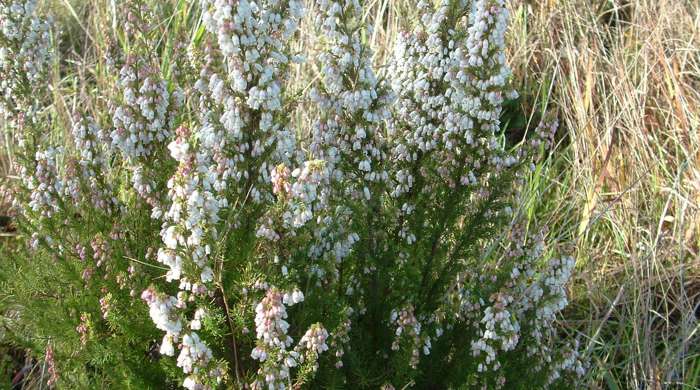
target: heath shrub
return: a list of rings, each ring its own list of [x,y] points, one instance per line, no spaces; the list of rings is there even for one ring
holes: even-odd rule
[[[566,287],[574,267],[573,258],[555,252],[545,228],[536,228],[521,213],[524,186],[555,135],[556,123],[544,123],[518,144],[507,143],[503,118],[505,102],[516,102],[503,46],[509,16],[503,0],[418,2],[419,19],[400,35],[386,64],[375,65],[360,0],[199,0],[178,34],[163,33],[169,7],[130,1],[119,3],[117,39],[93,70],[109,81],[109,88],[95,88],[89,79],[81,81],[88,90],[67,121],[58,114],[51,78],[75,65],[60,57],[57,31],[34,1],[0,0],[0,63],[3,118],[15,165],[3,191],[10,195],[19,242],[6,248],[2,268],[4,326],[13,343],[28,347],[45,360],[49,385],[61,388],[185,388],[189,389],[384,388],[542,387],[570,383],[585,370],[572,341],[556,319],[567,303]],[[299,89],[299,68],[312,69],[316,76]],[[317,37],[301,44],[301,33]],[[298,120],[302,111],[313,120]]]

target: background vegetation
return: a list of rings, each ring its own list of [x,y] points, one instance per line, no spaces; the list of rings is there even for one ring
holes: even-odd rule
[[[576,329],[591,365],[583,386],[598,388],[700,388],[700,258],[698,254],[700,237],[700,3],[692,0],[550,0],[534,1],[512,0],[508,46],[525,120],[510,124],[515,136],[532,128],[539,122],[536,112],[553,111],[559,119],[558,145],[530,189],[529,217],[550,226],[550,235],[571,241],[577,262],[576,280],[570,291],[571,304],[565,316],[570,328]],[[67,117],[82,96],[108,86],[99,72],[91,73],[96,59],[105,55],[118,27],[113,16],[115,1],[47,0],[62,29],[60,50],[77,64],[78,74],[66,74],[54,68],[52,86],[55,108]],[[375,29],[369,39],[379,60],[391,49],[396,34],[416,15],[412,0],[375,0],[365,16]],[[18,369],[32,372],[37,384],[45,373],[43,365],[6,342],[0,348],[0,386],[7,386]],[[162,23],[176,23],[191,12],[187,1],[175,2],[172,19]],[[5,177],[12,158],[12,145],[6,143],[0,166]],[[2,245],[13,245],[12,227],[3,219]],[[94,91],[79,90],[73,80],[94,79]],[[4,310],[0,319],[0,343],[5,323],[13,321],[12,312]],[[299,80],[312,80],[314,74],[299,75]],[[177,25],[167,30],[177,35]],[[300,122],[314,119],[299,117]]]

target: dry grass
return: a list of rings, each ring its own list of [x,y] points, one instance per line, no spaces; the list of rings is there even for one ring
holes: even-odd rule
[[[562,141],[549,196],[553,204],[548,217],[558,235],[575,240],[580,282],[573,294],[581,324],[592,365],[591,382],[613,388],[658,388],[681,384],[687,388],[700,386],[699,330],[700,298],[700,260],[697,253],[700,240],[700,3],[693,1],[652,0],[616,1],[553,0],[537,2],[512,1],[511,49],[513,65],[517,78],[535,99],[536,110],[544,106],[558,113],[566,138]]]

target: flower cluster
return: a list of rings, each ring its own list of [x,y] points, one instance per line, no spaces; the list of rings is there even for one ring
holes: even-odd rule
[[[82,313],[80,317],[80,324],[76,327],[76,331],[80,336],[80,341],[82,346],[85,346],[88,340],[90,332],[91,326],[90,317],[88,313]]]
[[[311,91],[311,97],[320,109],[321,119],[314,124],[311,145],[312,153],[326,161],[330,177],[346,186],[343,190],[356,198],[371,198],[371,183],[388,180],[388,174],[382,163],[385,158],[385,138],[382,131],[385,122],[390,116],[389,106],[394,96],[387,87],[377,79],[371,64],[372,52],[362,41],[362,7],[357,0],[332,1],[320,0],[316,2],[319,10],[317,21],[327,42],[318,59],[323,77],[321,83]]]
[[[274,288],[270,288],[263,299],[258,304],[255,309],[256,315],[255,321],[257,338],[262,341],[263,345],[274,348],[285,348],[291,345],[292,341],[291,337],[287,336],[287,331],[290,325],[285,321],[287,314],[283,300],[283,294]],[[267,356],[260,346],[253,351],[253,355],[264,361]]]
[[[272,153],[275,159],[289,164],[295,142],[293,133],[273,118],[282,110],[283,96],[282,85],[285,75],[284,71],[295,58],[289,53],[288,43],[297,30],[299,21],[305,12],[301,1],[293,0],[268,0],[257,2],[241,1],[234,3],[227,0],[201,0],[202,18],[207,31],[216,36],[225,75],[212,74],[208,86],[211,102],[208,109],[213,109],[207,120],[215,120],[224,130],[224,137],[228,142],[226,158],[230,160],[230,175],[240,194],[258,202],[268,197],[267,191],[259,187],[268,185],[270,172],[276,165],[256,158]],[[205,89],[206,80],[199,83],[200,91]]]
[[[287,349],[293,342],[292,338],[286,334],[290,324],[286,321],[287,313],[283,300],[285,296],[274,287],[267,290],[264,298],[256,305],[255,314],[256,335],[259,343],[251,352],[251,357],[263,363],[258,372],[259,379],[250,386],[263,389],[264,384],[269,388],[283,388],[285,382],[290,376],[289,369],[296,365],[296,360],[298,356],[295,351],[288,352]]]
[[[99,299],[100,309],[101,310],[103,319],[107,320],[110,314],[110,310],[112,309],[111,299],[112,297],[110,293],[107,294],[107,295]]]
[[[127,54],[123,65],[119,71],[119,75],[116,85],[119,95],[113,104],[112,111],[113,130],[110,135],[112,148],[120,152],[127,165],[132,171],[131,179],[135,192],[157,210],[160,205],[160,200],[155,192],[157,184],[152,177],[153,173],[149,171],[147,161],[159,158],[163,146],[172,135],[172,131],[178,110],[184,104],[184,93],[177,85],[169,91],[167,82],[161,75],[161,71],[149,54],[137,52]],[[150,44],[155,43],[148,35],[150,28],[141,15],[147,13],[146,9],[129,10],[126,22],[125,30],[132,39],[143,39]]]
[[[342,359],[345,354],[345,348],[350,340],[349,334],[352,326],[352,322],[348,317],[332,332],[332,336],[330,348],[331,350],[335,351],[335,356],[337,359],[335,366],[338,369],[342,368],[344,364]],[[348,310],[348,312],[352,313],[351,309]]]
[[[32,92],[41,86],[51,57],[50,21],[40,18],[37,9],[39,3],[35,0],[13,0],[0,2],[0,41],[2,45],[0,49],[0,113],[6,116],[8,120],[12,122],[32,120],[38,109],[36,98]],[[22,141],[22,134],[17,134]]]
[[[149,288],[142,293],[141,297],[149,307],[151,317],[157,328],[162,330],[173,336],[178,336],[182,328],[182,324],[181,320],[176,314],[175,309],[179,303],[176,298],[164,296]]]
[[[556,316],[567,304],[566,286],[572,275],[574,262],[572,257],[552,258],[541,265],[541,260],[544,256],[546,228],[534,235],[527,235],[521,226],[515,226],[511,232],[506,258],[510,270],[501,288],[490,296],[487,303],[482,300],[474,301],[464,289],[460,290],[460,311],[478,330],[479,338],[471,341],[471,353],[480,360],[476,369],[480,372],[493,371],[497,377],[496,386],[501,387],[508,383],[501,369],[504,362],[498,357],[502,353],[513,350],[524,344],[523,353],[530,362],[532,371],[546,373],[546,383],[550,384],[567,371],[579,376],[584,374],[584,366],[579,356],[576,345],[559,346],[560,351],[556,351],[551,344],[556,328]],[[485,278],[472,273],[465,273],[460,278],[460,284],[473,286],[474,281],[484,282]]]
[[[402,336],[409,338],[412,349],[410,362],[411,368],[417,368],[420,356],[420,349],[421,339],[420,335],[421,331],[421,325],[415,317],[413,307],[409,305],[408,307],[391,313],[391,322],[396,324],[395,338],[392,344],[392,350],[399,350],[399,344]],[[425,352],[429,352],[428,348]]]
[[[440,162],[434,171],[420,169],[421,181],[430,181],[433,174],[451,187],[458,185],[476,185],[489,164],[498,168],[516,163],[515,157],[506,156],[496,141],[495,134],[499,127],[502,104],[506,94],[512,97],[512,93],[505,93],[509,74],[504,55],[504,36],[508,14],[503,1],[481,0],[475,2],[467,31],[448,27],[460,23],[459,10],[455,10],[451,1],[441,1],[437,10],[432,11],[425,1],[421,1],[418,6],[422,13],[420,25],[414,32],[400,34],[389,71],[392,76],[392,86],[397,93],[398,99],[391,128],[394,145],[391,158],[398,163],[392,195],[397,197],[409,191],[417,180],[414,166],[425,159]],[[466,40],[460,38],[461,34],[466,34]]]
[[[197,333],[192,331],[182,334],[183,328],[182,317],[178,309],[182,309],[185,303],[180,299],[155,292],[151,287],[143,292],[141,297],[148,305],[150,309],[150,315],[157,328],[166,331],[160,346],[160,353],[167,356],[173,356],[175,352],[175,345],[181,337],[182,342],[177,347],[181,349],[177,359],[177,366],[182,368],[183,372],[188,375],[183,382],[183,386],[191,390],[205,388],[210,388],[204,384],[213,379],[216,383],[220,382],[223,376],[222,368],[212,361],[212,351],[202,341]],[[200,329],[202,312],[198,310],[195,315],[195,320],[190,323],[190,329]]]
[[[321,324],[313,324],[307,331],[301,339],[299,343],[299,349],[308,351],[314,354],[319,355],[329,349],[328,345],[326,343],[329,334]]]
[[[53,386],[59,378],[58,372],[56,366],[53,348],[50,344],[47,344],[45,351],[45,362],[49,376],[47,383],[49,387]]]
[[[113,116],[114,129],[111,135],[113,145],[122,153],[125,159],[133,161],[142,158],[147,158],[153,151],[158,143],[162,143],[170,137],[167,114],[170,101],[170,95],[167,88],[166,82],[158,77],[157,70],[140,58],[129,56],[119,73],[119,80],[117,85],[122,92],[123,105],[116,107]]]
[[[302,363],[310,364],[314,371],[317,367],[317,360],[320,354],[328,350],[327,339],[329,334],[320,323],[313,324],[308,329],[294,349],[288,349],[294,341],[288,334],[289,324],[286,320],[288,316],[285,305],[292,306],[303,301],[304,297],[300,290],[295,290],[284,294],[274,287],[266,289],[265,295],[255,308],[255,318],[257,345],[251,352],[251,358],[262,362],[258,372],[258,377],[250,386],[255,389],[269,388],[280,389],[287,389],[285,382],[290,379],[290,370]]]
[[[206,367],[212,358],[212,352],[200,339],[197,333],[193,333],[183,335],[182,343],[182,347],[179,355],[177,359],[177,366],[182,368],[185,374],[197,373],[198,367]],[[193,390],[201,386],[197,378],[193,375],[187,377],[183,383],[183,387]]]
[[[109,243],[100,235],[96,235],[92,240],[90,245],[93,252],[93,258],[96,263],[96,266],[99,267],[106,263],[109,258],[110,251],[109,248]]]
[[[294,228],[298,228],[304,225],[313,217],[315,208],[323,208],[323,201],[319,199],[318,188],[324,181],[325,165],[323,160],[312,160],[304,162],[303,168],[294,170],[291,175],[295,179],[291,187],[290,195],[292,200],[289,203],[290,210],[287,211],[284,216],[285,224]]]
[[[57,157],[62,153],[61,149],[49,147],[45,150],[36,152],[34,159],[34,171],[30,171],[30,166],[22,166],[20,174],[25,188],[31,191],[28,206],[34,212],[39,214],[43,217],[50,217],[60,209],[59,204],[64,188],[64,183],[58,174],[58,167]]]
[[[110,142],[108,134],[96,124],[93,118],[88,116],[83,118],[77,118],[72,128],[72,133],[75,149],[80,153],[77,161],[80,171],[78,175],[84,183],[87,188],[83,192],[89,194],[92,205],[95,209],[108,211],[113,208],[117,202],[112,195],[112,190],[102,175],[108,170],[106,152],[101,146]]]
[[[485,360],[483,364],[479,363],[478,372],[486,371],[488,366],[493,366],[493,370],[500,368],[500,363],[496,359],[497,348],[505,352],[514,349],[519,340],[520,325],[511,314],[507,307],[513,302],[513,297],[500,293],[496,293],[490,299],[491,305],[484,310],[484,315],[481,321],[483,326],[483,330],[478,340],[472,341],[471,349],[474,356],[479,356],[483,353],[485,356]]]
[[[288,166],[287,168],[284,164],[280,164],[274,168],[271,173],[271,179],[273,186],[272,192],[278,197],[282,199],[286,199],[291,190],[290,181],[289,183],[290,172]]]
[[[178,138],[168,145],[172,155],[179,163],[176,174],[168,181],[170,208],[165,214],[165,220],[161,233],[164,247],[158,250],[158,261],[166,265],[170,268],[166,277],[169,281],[182,279],[184,260],[182,256],[186,254],[199,271],[198,277],[193,281],[192,292],[199,292],[199,282],[206,283],[213,281],[213,271],[208,261],[212,249],[207,243],[206,236],[217,237],[216,225],[219,220],[219,210],[226,205],[226,200],[216,196],[216,191],[213,187],[218,178],[213,168],[210,154],[204,145],[199,153],[190,152],[188,142],[189,130],[181,127],[178,131]],[[209,143],[205,137],[203,144]]]

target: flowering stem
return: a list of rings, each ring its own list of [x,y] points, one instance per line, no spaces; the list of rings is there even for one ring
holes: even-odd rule
[[[438,246],[444,234],[447,230],[445,228],[449,223],[453,222],[450,217],[454,217],[449,212],[454,209],[456,198],[463,192],[459,191],[453,191],[451,195],[447,200],[440,214],[441,216],[439,225],[435,230],[430,248],[430,256],[426,262],[422,270],[422,274],[421,287],[419,291],[426,291],[427,286],[430,273],[430,269],[432,269],[434,260],[438,251]]]
[[[231,340],[233,351],[234,370],[236,377],[236,382],[239,388],[241,388],[241,381],[237,347],[237,341],[235,335],[235,330],[233,322],[232,322],[229,308],[223,286],[223,284],[219,281],[217,284],[217,290],[220,295],[221,306],[224,310],[231,335]]]

